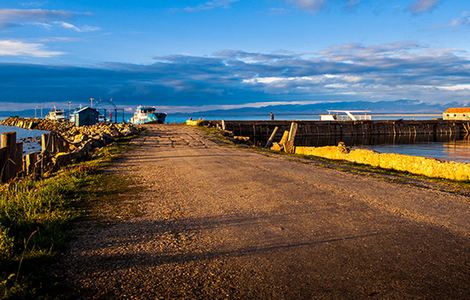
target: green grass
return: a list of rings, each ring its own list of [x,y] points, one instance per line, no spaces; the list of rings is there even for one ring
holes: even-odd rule
[[[60,294],[61,284],[50,267],[54,262],[54,258],[67,244],[70,239],[69,230],[74,219],[81,215],[83,203],[97,197],[95,193],[90,193],[95,186],[99,186],[103,176],[100,171],[109,163],[127,146],[125,140],[117,144],[98,150],[92,160],[67,167],[57,173],[51,177],[37,181],[30,179],[25,179],[0,187],[0,298],[55,298],[51,295]],[[110,189],[114,188],[109,184]]]

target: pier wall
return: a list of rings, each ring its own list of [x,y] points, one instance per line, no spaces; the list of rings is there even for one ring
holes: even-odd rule
[[[379,153],[371,150],[359,149],[349,151],[345,151],[344,147],[338,146],[328,146],[326,147],[295,147],[295,154],[302,155],[319,157],[336,160],[343,160],[356,163],[368,165],[385,169],[407,172],[418,175],[421,175],[429,177],[447,179],[461,181],[470,181],[470,164],[466,163],[451,162],[447,161],[442,161],[435,159],[401,154],[387,153]]]
[[[329,144],[336,145],[338,141],[345,139],[353,139],[357,137],[361,139],[371,139],[371,144],[376,139],[387,141],[388,140],[392,141],[394,137],[403,137],[426,136],[437,139],[440,136],[451,136],[460,138],[469,133],[470,122],[462,121],[426,120],[401,120],[395,121],[386,120],[382,121],[295,121],[298,125],[297,134],[295,140],[295,145],[303,146],[308,146],[314,138],[320,138],[324,140],[331,140]],[[275,127],[279,127],[274,139],[279,140],[282,136],[283,132],[289,130],[292,121],[223,121],[226,130],[232,131],[236,136],[249,136],[255,145],[263,145],[269,138]],[[213,125],[222,126],[222,121],[212,121]]]

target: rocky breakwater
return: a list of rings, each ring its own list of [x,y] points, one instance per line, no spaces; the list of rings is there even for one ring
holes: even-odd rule
[[[74,161],[88,157],[94,149],[103,147],[121,138],[135,135],[140,131],[137,127],[131,124],[124,124],[101,123],[90,126],[82,126],[78,127],[69,122],[60,122],[42,119],[18,118],[9,118],[4,120],[0,121],[0,125],[10,126],[14,126],[27,129],[35,129],[49,131],[49,134],[43,134],[41,140],[41,152],[26,155],[23,160],[23,174],[35,173],[37,175],[42,175],[56,170],[60,167],[68,164]]]

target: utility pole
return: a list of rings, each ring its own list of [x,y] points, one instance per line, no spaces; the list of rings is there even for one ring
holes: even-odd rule
[[[67,102],[68,106],[68,116],[70,119],[71,115],[71,106],[72,102],[70,101]]]

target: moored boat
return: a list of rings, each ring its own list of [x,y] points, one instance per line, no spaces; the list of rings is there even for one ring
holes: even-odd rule
[[[131,123],[140,125],[141,124],[163,124],[165,121],[167,114],[165,113],[159,112],[158,113],[156,108],[155,107],[145,106],[139,106],[131,119],[130,120]]]
[[[320,116],[320,120],[323,121],[368,121],[372,120],[372,116],[370,115],[370,111],[366,110],[328,110],[328,114],[321,114]]]
[[[45,118],[49,120],[61,121],[65,121],[65,111],[63,110],[57,109],[55,106],[46,116]]]

